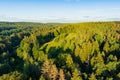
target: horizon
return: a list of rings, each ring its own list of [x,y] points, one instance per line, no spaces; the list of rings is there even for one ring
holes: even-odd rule
[[[1,0],[0,3],[0,21],[15,22],[35,22],[48,23],[52,22],[65,23],[70,23],[87,22],[106,21],[120,21],[120,4],[119,6],[120,1],[118,0],[97,0],[99,1],[93,0]]]

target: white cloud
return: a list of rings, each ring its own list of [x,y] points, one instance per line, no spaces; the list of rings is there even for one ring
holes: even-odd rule
[[[102,9],[98,8],[100,9],[88,10],[84,10],[86,9],[81,10],[77,9],[73,11],[74,10],[70,11],[68,10],[67,12],[67,10],[62,14],[63,13],[58,14],[58,13],[47,15],[41,15],[43,16],[39,15],[35,15],[29,16],[28,14],[28,16],[23,18],[20,16],[16,17],[8,14],[8,16],[4,15],[0,15],[0,21],[25,21],[29,22],[27,21],[33,22],[31,21],[36,22],[82,22],[86,21],[84,22],[89,21],[116,21],[120,20],[120,13],[119,15],[120,8],[112,8]]]

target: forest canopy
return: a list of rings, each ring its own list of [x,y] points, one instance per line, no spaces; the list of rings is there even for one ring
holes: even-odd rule
[[[0,22],[0,80],[120,80],[120,22],[96,22],[76,23],[72,24],[72,23],[63,24],[57,23],[45,23],[47,24],[40,23],[18,22]]]

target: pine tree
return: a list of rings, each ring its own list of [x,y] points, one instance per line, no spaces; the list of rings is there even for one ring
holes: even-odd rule
[[[93,72],[90,76],[89,80],[96,80],[96,78],[94,73]]]
[[[69,68],[72,63],[73,65],[73,60],[70,54],[69,53],[66,57],[66,63]]]
[[[50,64],[48,60],[49,59],[46,59],[43,64],[41,70],[42,73],[45,78],[48,78],[48,74],[50,66]]]
[[[78,69],[75,69],[72,75],[73,77],[72,76],[71,80],[82,80],[81,75],[80,77],[80,73]]]
[[[109,50],[109,44],[110,43],[106,42],[103,48],[103,49],[107,54]]]
[[[58,71],[56,65],[51,65],[48,72],[49,79],[56,80],[58,73]]]
[[[65,78],[64,73],[62,69],[60,69],[59,74],[59,80],[65,80]]]
[[[50,79],[55,80],[57,78],[58,72],[56,65],[52,64],[52,62],[49,62],[48,59],[46,59],[42,66],[42,70],[41,68],[42,73],[45,78],[45,79],[52,80]]]

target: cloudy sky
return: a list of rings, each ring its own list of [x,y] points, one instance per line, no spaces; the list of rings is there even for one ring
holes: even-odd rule
[[[27,21],[44,22],[73,22],[96,21],[107,21],[116,20],[120,20],[120,0],[0,0],[0,21]]]

